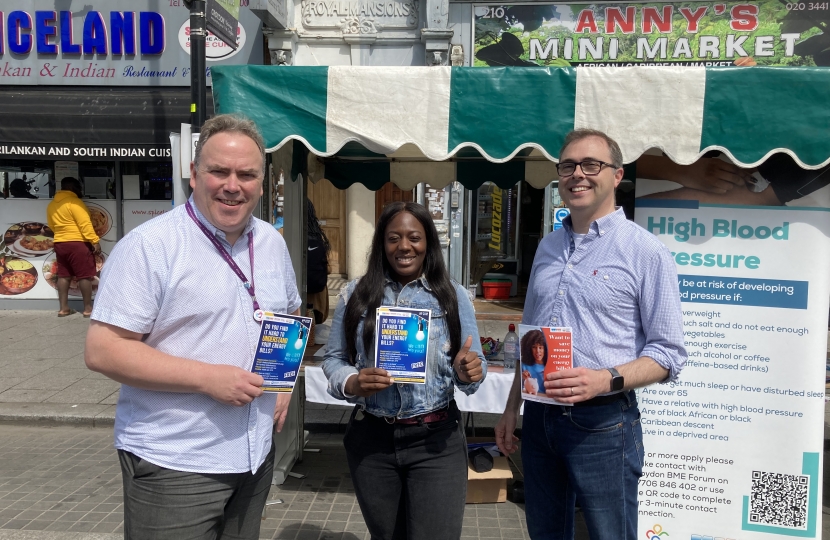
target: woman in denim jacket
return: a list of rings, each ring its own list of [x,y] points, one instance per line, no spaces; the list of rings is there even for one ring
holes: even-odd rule
[[[343,440],[358,502],[373,540],[409,539],[414,540],[456,539],[460,537],[466,496],[467,468],[466,443],[458,409],[453,398],[454,386],[469,395],[475,392],[486,374],[486,362],[482,353],[473,307],[467,292],[451,280],[445,268],[437,232],[428,211],[420,204],[397,202],[384,207],[373,236],[367,275],[346,285],[336,308],[323,366],[329,382],[328,391],[333,397],[356,404]],[[426,384],[395,384],[384,369],[374,368],[375,314],[378,306],[395,306],[431,310]]]

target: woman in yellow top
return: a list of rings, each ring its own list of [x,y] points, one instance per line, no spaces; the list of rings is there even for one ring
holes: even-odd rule
[[[56,193],[54,198],[47,208],[47,221],[54,234],[54,247],[57,263],[57,287],[60,305],[58,318],[70,315],[75,312],[68,307],[68,294],[72,277],[76,278],[82,295],[84,306],[83,316],[88,318],[92,311],[92,280],[97,274],[95,255],[100,252],[99,238],[94,230],[88,208],[80,199],[82,192],[80,182],[74,177],[64,177],[61,182],[61,190]]]

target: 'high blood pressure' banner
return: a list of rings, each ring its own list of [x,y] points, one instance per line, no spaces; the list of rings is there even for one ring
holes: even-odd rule
[[[820,538],[823,434],[830,255],[830,193],[824,171],[778,168],[754,185],[738,186],[726,194],[707,193],[669,182],[637,179],[636,222],[657,236],[671,251],[677,266],[688,361],[677,383],[653,385],[639,391],[645,446],[645,465],[639,493],[639,534],[648,538],[712,539]]]

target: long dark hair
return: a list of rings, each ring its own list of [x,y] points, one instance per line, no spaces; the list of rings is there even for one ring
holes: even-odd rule
[[[522,338],[520,344],[520,358],[522,363],[526,365],[534,365],[536,362],[532,350],[535,345],[540,344],[544,347],[544,365],[547,361],[547,343],[541,330],[530,330]]]
[[[438,234],[431,216],[424,206],[411,202],[392,202],[384,208],[379,218],[373,237],[366,274],[359,281],[347,304],[344,320],[345,337],[350,362],[354,365],[356,361],[357,328],[363,314],[366,314],[363,330],[362,341],[367,354],[372,348],[375,330],[375,311],[383,302],[386,274],[392,272],[385,253],[385,232],[391,220],[401,212],[407,212],[417,219],[424,228],[427,246],[422,271],[445,316],[446,322],[450,337],[450,357],[454,358],[461,347],[461,327],[458,309],[458,300],[455,288],[445,267]]]
[[[324,246],[327,257],[331,249],[331,248],[328,238],[320,226],[313,203],[307,198],[307,231],[308,237],[318,239]]]

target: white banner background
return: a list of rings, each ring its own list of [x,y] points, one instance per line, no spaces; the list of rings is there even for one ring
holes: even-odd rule
[[[641,207],[638,203],[635,222],[656,234],[675,254],[683,300],[685,339],[690,358],[677,383],[652,386],[639,392],[646,458],[639,494],[639,537],[703,540],[716,538],[742,540],[782,537],[819,538],[821,534],[821,512],[824,394],[828,313],[830,253],[830,215],[827,208],[811,208],[705,205],[694,208]],[[713,237],[714,219],[727,220],[729,228],[751,226],[753,238]],[[669,219],[676,234],[678,224],[687,222],[697,235],[669,234]],[[757,238],[785,225],[787,239]],[[784,286],[782,293],[752,290],[757,285]],[[799,290],[806,291],[805,305],[797,309]],[[651,183],[638,179],[638,194]],[[714,266],[705,266],[707,254],[714,254]],[[759,260],[737,259],[734,255],[753,256]],[[730,268],[719,267],[718,260],[724,265],[729,254]],[[693,218],[703,227],[691,227]],[[662,205],[673,201],[648,201]]]

